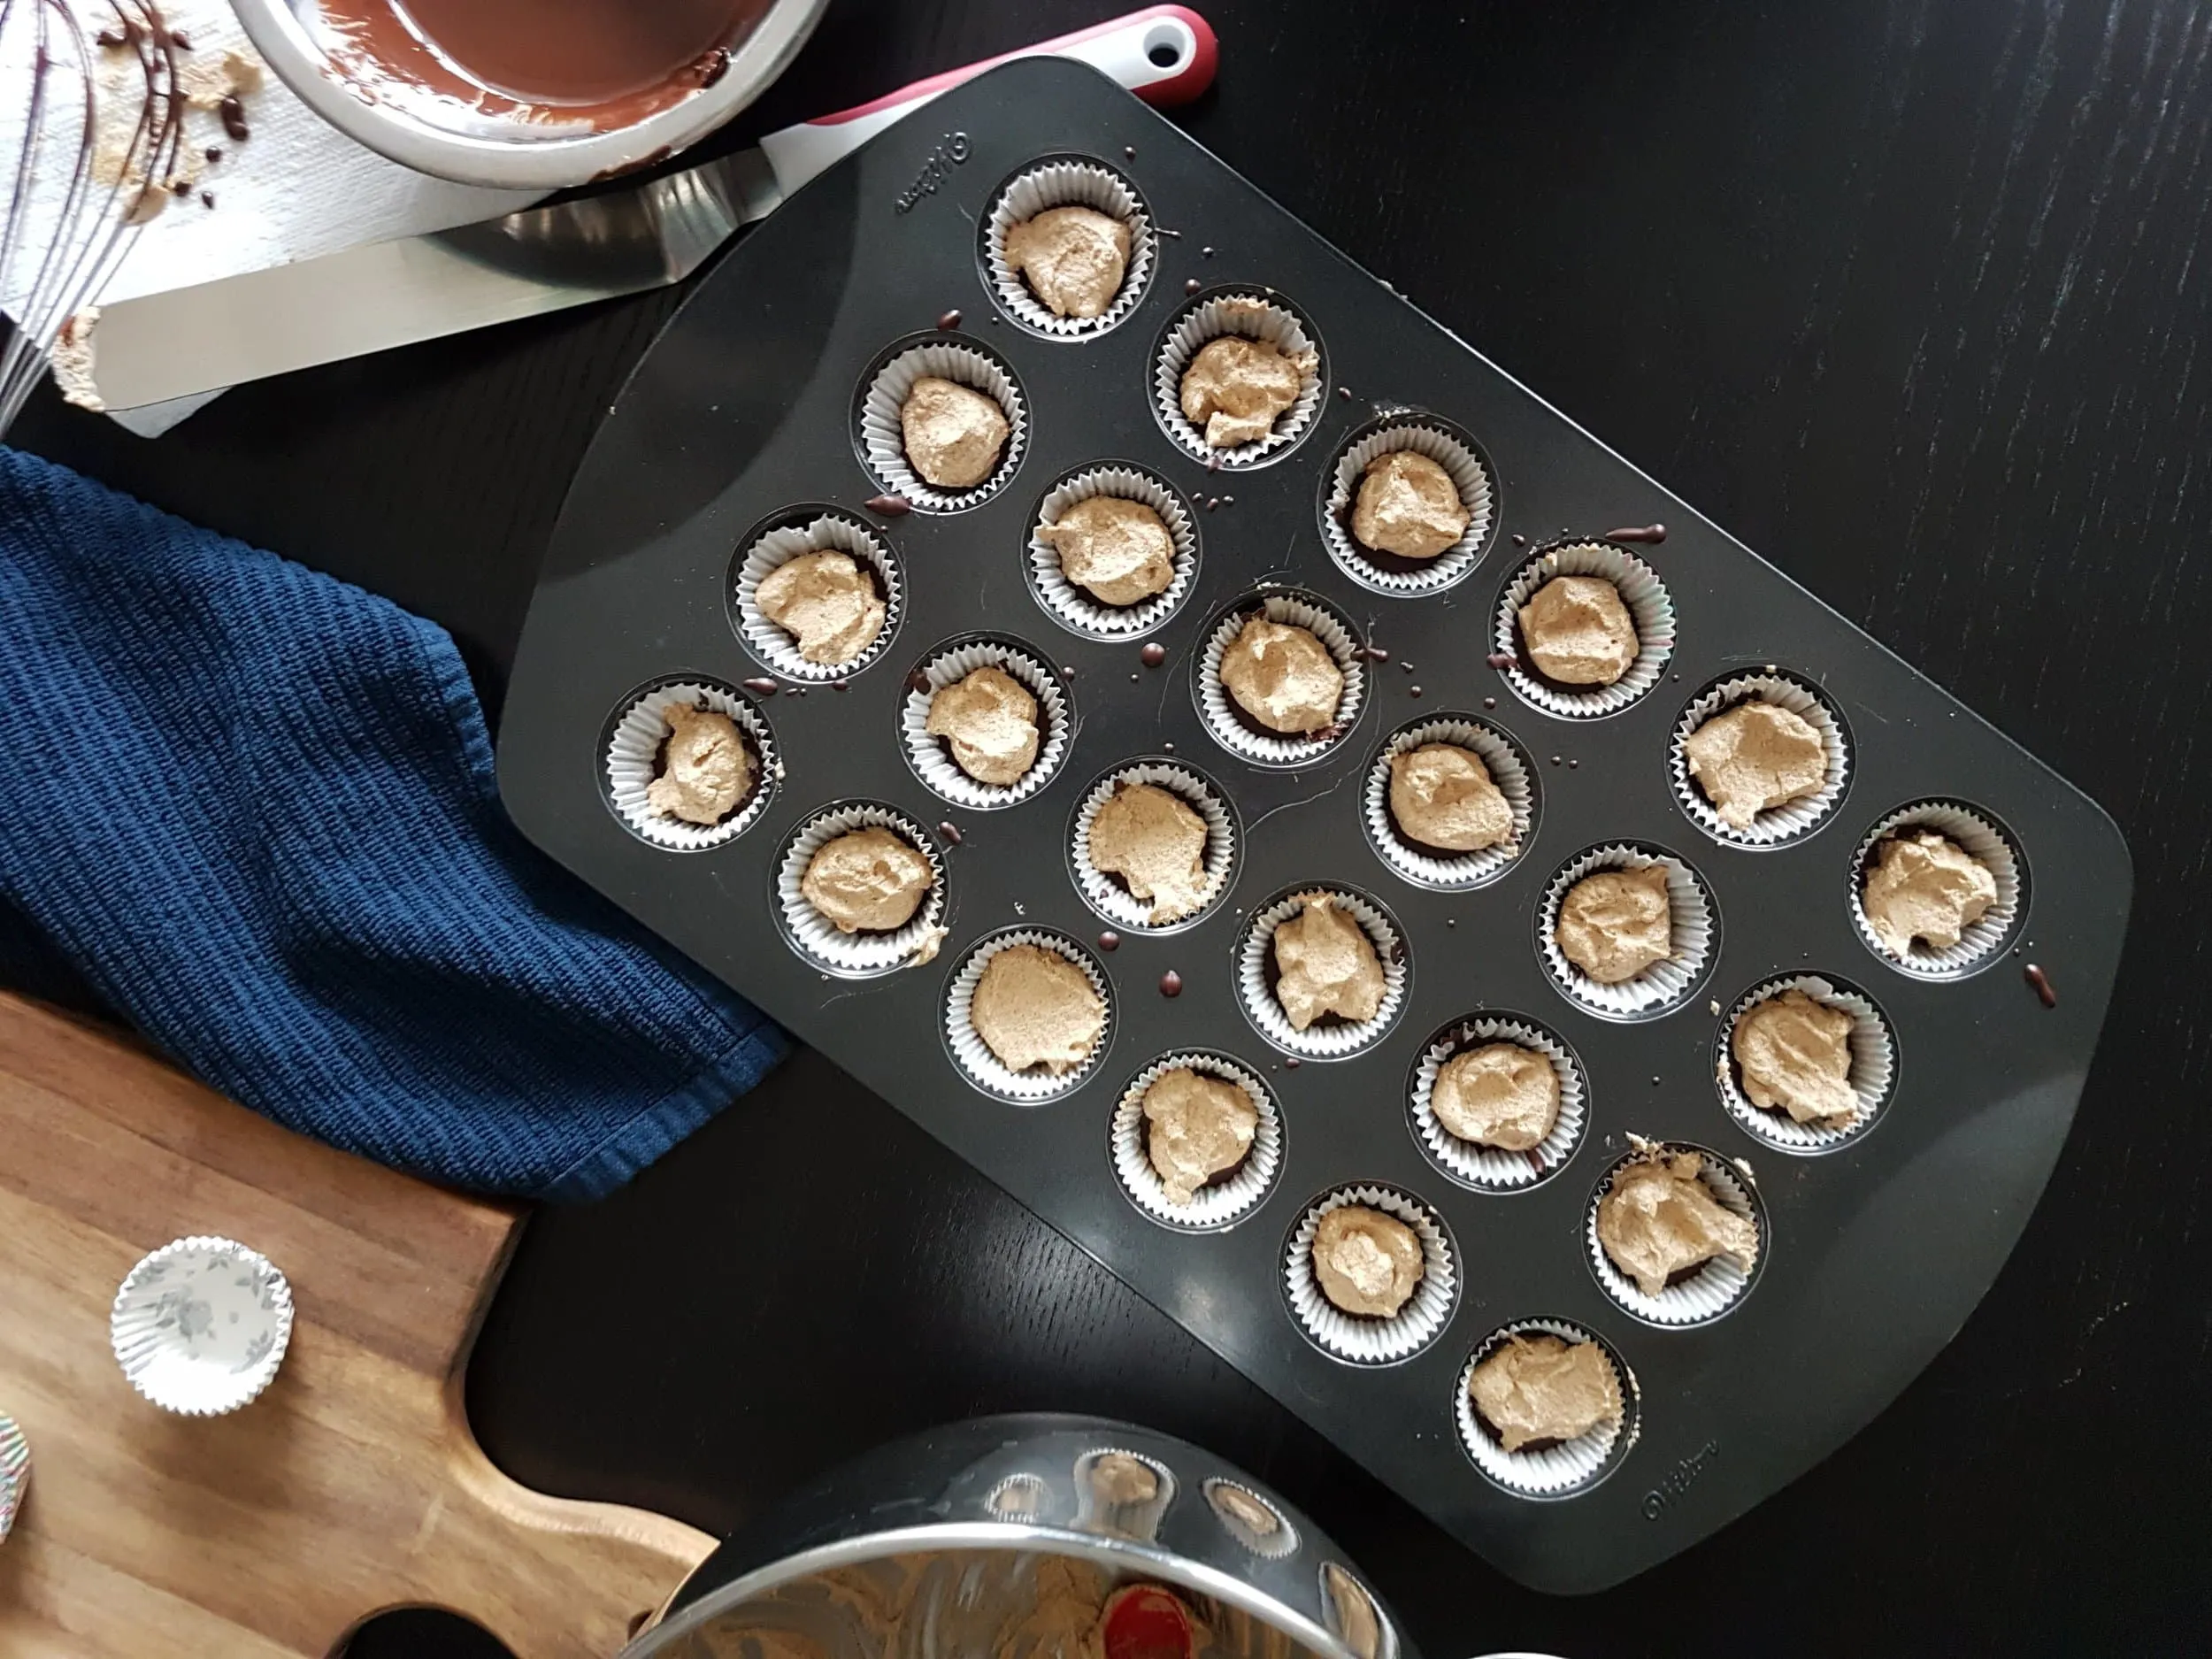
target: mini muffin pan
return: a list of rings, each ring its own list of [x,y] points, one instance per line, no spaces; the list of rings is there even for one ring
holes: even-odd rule
[[[572,486],[530,617],[504,712],[499,772],[509,810],[535,842],[965,1156],[1448,1531],[1517,1579],[1561,1592],[1616,1583],[1710,1532],[1819,1460],[1878,1412],[1958,1330],[2015,1243],[2065,1138],[2113,979],[2131,887],[2127,853],[2108,818],[2047,768],[1315,236],[1141,104],[1079,65],[1025,60],[951,91],[801,191],[702,281],[622,393]],[[1056,332],[1010,313],[984,245],[1001,193],[1037,168],[1074,165],[1119,179],[1152,233],[1141,290],[1094,328]],[[796,677],[740,601],[764,526],[857,524],[898,585],[895,634],[845,675]],[[1717,1194],[1756,1218],[1764,1245],[1755,1271],[1711,1271],[1645,1299],[1591,1248],[1590,1217],[1634,1136],[1705,1151]],[[1261,1086],[1269,1104],[1264,1177],[1179,1223],[1139,1195],[1120,1111],[1133,1081],[1176,1055]],[[895,964],[791,923],[780,884],[790,848],[828,811],[929,832],[938,953]],[[1069,840],[1099,782],[1135,767],[1214,796],[1221,887],[1197,917],[1153,930],[1091,891]],[[1255,295],[1316,351],[1317,386],[1263,442],[1210,468],[1162,401],[1163,365],[1207,307]],[[1471,1363],[1509,1329],[1584,1331],[1606,1343],[1633,1410],[1617,1436],[1517,1463],[1471,1442],[1461,1394]],[[1178,589],[1141,629],[1102,627],[1041,579],[1033,533],[1048,495],[1105,471],[1178,505]],[[1779,987],[1813,981],[1866,1016],[1863,1125],[1839,1135],[1760,1124],[1730,1072],[1727,1013]],[[1731,831],[1683,792],[1679,736],[1750,687],[1817,707],[1837,749],[1817,808]],[[1344,456],[1394,429],[1479,472],[1487,500],[1439,582],[1356,569],[1337,499]],[[1534,1033],[1574,1082],[1575,1125],[1516,1171],[1431,1144],[1424,1066],[1496,1031]],[[1330,741],[1279,746],[1217,716],[1203,666],[1223,626],[1263,608],[1323,618],[1358,670]],[[1330,890],[1391,954],[1391,997],[1376,1021],[1286,1039],[1248,1005],[1269,971],[1247,948],[1287,896]],[[1002,395],[1019,441],[984,485],[885,512],[882,375],[917,350]],[[1955,949],[1890,960],[1857,914],[1858,877],[1886,826],[1946,826],[2004,864],[2002,911]],[[1511,856],[1448,861],[1394,848],[1374,770],[1393,743],[1429,725],[1483,743],[1517,773]],[[638,815],[649,743],[624,718],[677,686],[742,710],[772,767],[737,827],[664,834]],[[956,1017],[983,957],[1017,942],[1059,953],[1104,991],[1108,1030],[1086,1066],[1056,1079],[996,1069]],[[1656,860],[1675,872],[1683,957],[1641,986],[1594,988],[1553,959],[1540,926],[1563,872]],[[1046,773],[1004,790],[964,788],[912,735],[913,687],[970,657],[1011,663],[1048,697]],[[1388,1328],[1327,1318],[1300,1274],[1297,1237],[1325,1204],[1362,1192],[1417,1220],[1437,1269],[1419,1305]],[[1517,665],[1511,603],[1533,569],[1609,572],[1630,592],[1644,648],[1631,680],[1598,697],[1548,685]],[[950,157],[933,193],[907,190],[932,154]]]

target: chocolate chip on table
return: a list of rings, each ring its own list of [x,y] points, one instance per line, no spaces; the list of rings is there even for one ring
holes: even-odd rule
[[[1205,503],[1205,511],[1210,512],[1217,510],[1220,503],[1218,497],[1209,497]]]
[[[1158,987],[1161,995],[1171,999],[1179,996],[1183,988],[1182,978],[1178,972],[1171,969],[1161,975]]]
[[[1157,666],[1165,661],[1166,652],[1164,646],[1157,641],[1145,643],[1141,651],[1141,659],[1147,667]]]
[[[941,331],[949,331],[958,328],[962,320],[962,311],[956,308],[951,308],[941,314],[936,322],[936,327]]]
[[[1348,387],[1340,386],[1338,389],[1338,395],[1340,400],[1348,402],[1352,400],[1354,395]]]
[[[1302,1064],[1300,1057],[1294,1056],[1286,1057],[1285,1064],[1286,1069],[1298,1069]]]
[[[901,517],[911,511],[911,503],[902,496],[894,494],[883,494],[869,498],[864,504],[867,510],[883,517]]]
[[[225,153],[220,146],[209,146],[203,150],[204,160],[211,165],[218,163],[221,160]]]

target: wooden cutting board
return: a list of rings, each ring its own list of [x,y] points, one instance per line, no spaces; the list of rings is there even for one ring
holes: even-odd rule
[[[649,1513],[541,1497],[492,1468],[463,1419],[459,1376],[480,1314],[517,1236],[518,1210],[443,1191],[293,1135],[203,1087],[149,1055],[41,1006],[0,994],[0,1409],[21,1423],[34,1458],[27,1506],[0,1553],[0,1655],[8,1659],[322,1659],[370,1614],[408,1603],[447,1607],[479,1621],[525,1659],[605,1659],[713,1547],[709,1535]],[[162,1414],[128,1387],[109,1351],[108,1313],[115,1286],[144,1251],[193,1233],[229,1235],[266,1254],[289,1278],[297,1313],[288,1356],[264,1396],[231,1417],[196,1421]]]

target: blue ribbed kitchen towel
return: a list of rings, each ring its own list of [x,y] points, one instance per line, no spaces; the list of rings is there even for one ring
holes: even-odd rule
[[[32,457],[0,449],[0,980],[50,995],[70,972],[208,1083],[289,1127],[428,1178],[481,1190],[563,1200],[589,1199],[619,1185],[750,1086],[782,1055],[786,1039],[756,1010],[659,946],[522,841],[498,803],[487,728],[460,657],[445,632],[365,591],[179,520]]]

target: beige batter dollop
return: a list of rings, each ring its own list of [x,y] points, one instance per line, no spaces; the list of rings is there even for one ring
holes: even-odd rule
[[[1555,578],[1540,588],[1519,611],[1521,636],[1530,659],[1546,677],[1565,685],[1607,686],[1619,680],[1637,659],[1640,648],[1633,620],[1613,582],[1598,577],[1569,575]]]
[[[1514,1333],[1471,1372],[1468,1387],[1475,1407],[1510,1455],[1532,1442],[1567,1442],[1622,1417],[1624,1407],[1616,1371],[1597,1342],[1569,1342],[1548,1333]]]
[[[1099,495],[1076,503],[1051,525],[1041,526],[1036,534],[1056,550],[1065,578],[1106,604],[1128,606],[1165,591],[1173,581],[1173,540],[1162,517],[1145,503]]]
[[[1446,1129],[1460,1139],[1505,1150],[1525,1151],[1540,1145],[1556,1124],[1561,1099],[1556,1070],[1547,1057],[1511,1042],[1494,1042],[1454,1056],[1440,1069],[1430,1094],[1431,1110]]]
[[[1479,755],[1451,743],[1425,743],[1391,757],[1388,801],[1391,815],[1401,833],[1415,842],[1448,851],[1463,852],[1485,849],[1509,840],[1513,828],[1511,808]]]
[[[1325,728],[1334,721],[1343,692],[1344,675],[1330,653],[1310,630],[1293,625],[1278,624],[1256,614],[1245,623],[1222,655],[1219,674],[1223,686],[1243,710],[1269,731],[1302,735]]]
[[[1208,1486],[1207,1494],[1210,1502],[1217,1513],[1240,1524],[1255,1537],[1271,1538],[1281,1530],[1283,1521],[1274,1509],[1252,1494],[1239,1487],[1217,1483]]]
[[[1850,1039],[1855,1022],[1848,1012],[1823,1004],[1797,988],[1755,1005],[1737,1020],[1730,1045],[1740,1073],[1744,1093],[1756,1108],[1785,1110],[1798,1124],[1848,1118],[1855,1115],[1859,1103],[1850,1084]]]
[[[1273,950],[1279,975],[1275,989],[1278,1001],[1294,1029],[1303,1031],[1328,1014],[1356,1023],[1376,1018],[1386,993],[1386,979],[1374,947],[1364,929],[1328,895],[1306,895],[1301,913],[1279,924],[1273,932]]]
[[[1186,419],[1203,429],[1209,447],[1227,449],[1269,436],[1278,418],[1298,400],[1306,376],[1317,366],[1317,358],[1310,352],[1289,357],[1271,342],[1228,334],[1210,341],[1196,353],[1181,375],[1179,405]]]
[[[844,552],[826,550],[798,555],[770,572],[758,585],[755,599],[763,614],[795,638],[802,657],[810,664],[841,664],[856,661],[875,642],[887,619],[887,605],[870,572]]]
[[[1101,316],[1110,307],[1122,284],[1132,244],[1132,231],[1126,223],[1086,205],[1054,207],[1010,227],[1003,240],[1006,265],[1023,275],[1033,294],[1057,316],[1089,319]]]
[[[1756,1224],[1721,1205],[1700,1178],[1703,1159],[1695,1152],[1670,1153],[1656,1148],[1620,1171],[1600,1205],[1597,1224],[1599,1240],[1609,1258],[1647,1295],[1658,1295],[1673,1275],[1724,1256],[1747,1273],[1755,1263],[1760,1243]]]
[[[1108,1452],[1091,1461],[1087,1478],[1094,1495],[1103,1504],[1125,1505],[1152,1502],[1159,1494],[1158,1472],[1142,1461],[1125,1452]]]
[[[1120,876],[1134,898],[1153,901],[1148,920],[1161,926],[1193,913],[1205,902],[1212,886],[1203,863],[1208,832],[1204,819],[1175,794],[1152,784],[1137,783],[1119,785],[1094,816],[1089,827],[1088,851],[1093,864],[1102,872]]]
[[[1908,828],[1883,841],[1863,887],[1862,910],[1878,938],[1893,955],[1905,956],[1916,937],[1939,950],[1956,945],[1965,928],[1979,918],[1997,899],[1994,875],[1961,846],[1938,833],[1923,828]]]
[[[999,667],[985,665],[933,693],[925,725],[926,734],[947,739],[958,768],[978,782],[1007,787],[1019,780],[1035,761],[1041,742],[1037,702],[1028,689]]]
[[[1371,549],[1417,560],[1432,559],[1460,541],[1473,517],[1460,496],[1449,473],[1437,462],[1417,451],[1405,450],[1379,456],[1364,467],[1352,516],[1352,534],[1359,543]]]
[[[1325,1297],[1338,1309],[1355,1315],[1394,1317],[1415,1292],[1425,1273],[1422,1245],[1414,1229],[1394,1217],[1364,1206],[1348,1204],[1329,1211],[1319,1221],[1311,1248],[1315,1271]]]
[[[899,411],[906,457],[925,482],[941,488],[961,489],[977,486],[988,479],[997,465],[1011,428],[998,402],[974,388],[937,377],[925,375],[914,383]]]
[[[1667,867],[1655,864],[1638,870],[1602,869],[1578,881],[1563,898],[1555,929],[1555,939],[1567,959],[1600,984],[1626,981],[1672,954]]]
[[[1734,707],[1700,726],[1683,743],[1687,769],[1724,823],[1740,830],[1749,825],[1757,813],[1817,792],[1826,780],[1826,752],[1819,732],[1799,715],[1774,704],[1755,700]]]
[[[932,868],[923,856],[904,839],[881,826],[871,826],[838,835],[820,846],[810,857],[801,880],[802,893],[818,912],[843,933],[892,931],[908,923],[933,886]]]
[[[1081,970],[1056,952],[1032,944],[1016,944],[996,953],[985,966],[972,996],[969,1019],[991,1054],[1017,1073],[1039,1066],[1051,1073],[1064,1073],[1086,1063],[1105,1026],[1104,1004]]]
[[[711,826],[721,822],[750,790],[756,773],[756,762],[733,721],[718,711],[676,703],[662,711],[671,731],[663,748],[658,773],[647,786],[646,803],[655,810],[697,826]]]
[[[1179,1066],[1164,1073],[1148,1088],[1142,1099],[1148,1159],[1172,1203],[1191,1203],[1198,1188],[1241,1164],[1253,1146],[1259,1114],[1242,1087]]]

